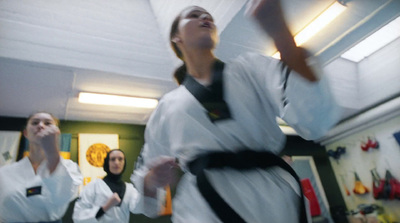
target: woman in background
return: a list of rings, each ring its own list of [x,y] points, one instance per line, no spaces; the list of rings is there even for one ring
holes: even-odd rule
[[[45,112],[38,112],[29,117],[23,133],[29,142],[29,156],[25,157],[19,161],[2,167],[0,169],[0,222],[60,222],[67,209],[69,204],[77,195],[79,185],[82,183],[82,177],[78,165],[70,160],[66,160],[61,157],[59,153],[59,139],[60,131],[58,127],[58,119],[49,113]]]
[[[135,213],[140,213],[143,209],[140,195],[131,183],[124,182],[121,178],[126,166],[126,160],[124,152],[119,149],[114,149],[108,153],[104,161],[104,171],[108,174],[102,179],[96,179],[84,187],[80,195],[80,198],[76,201],[74,209],[73,218],[74,222],[104,222],[127,223],[129,222],[130,212]],[[157,216],[157,209],[150,209],[150,212],[144,214]]]

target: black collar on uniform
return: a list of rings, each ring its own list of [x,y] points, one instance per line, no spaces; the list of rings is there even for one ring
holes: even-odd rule
[[[212,122],[218,121],[231,118],[231,114],[229,108],[227,104],[223,98],[223,74],[224,64],[221,60],[216,60],[214,64],[213,71],[213,77],[211,86],[206,87],[200,84],[189,74],[187,74],[182,84],[186,87],[191,94],[198,100],[207,111],[208,116]]]

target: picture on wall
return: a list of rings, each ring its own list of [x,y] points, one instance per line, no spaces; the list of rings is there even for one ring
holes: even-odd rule
[[[78,134],[78,142],[79,146],[78,161],[84,180],[83,184],[84,186],[96,178],[102,178],[107,174],[103,169],[103,165],[105,157],[110,150],[119,148],[119,138],[118,134]]]
[[[9,164],[16,161],[17,158],[19,145],[21,136],[21,132],[19,131],[0,131],[0,167],[4,165]]]

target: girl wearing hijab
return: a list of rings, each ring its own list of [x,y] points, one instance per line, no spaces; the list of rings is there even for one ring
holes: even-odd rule
[[[28,119],[26,127],[23,132],[25,137],[29,142],[29,156],[25,157],[17,162],[4,166],[0,168],[0,222],[49,222],[56,223],[60,222],[66,211],[70,202],[77,196],[79,186],[82,182],[83,178],[76,163],[70,160],[63,159],[59,153],[59,137],[60,131],[58,127],[58,119],[48,112],[40,112],[32,114]]]
[[[76,202],[74,207],[73,218],[74,222],[129,222],[130,212],[135,213],[141,213],[142,207],[142,201],[140,195],[131,183],[124,182],[121,178],[126,166],[126,158],[124,152],[119,149],[114,149],[109,152],[105,158],[103,167],[107,175],[102,179],[96,179],[84,187],[80,195],[80,197]],[[155,210],[153,212],[150,208],[150,212],[145,213],[146,215],[151,216],[157,214]]]
[[[196,6],[187,7],[178,15],[172,24],[170,35],[171,44],[177,56],[183,61],[183,65],[178,69],[175,76],[180,86],[163,96],[146,125],[144,146],[137,166],[131,178],[139,191],[148,197],[160,197],[164,185],[174,183],[177,167],[181,168],[185,173],[180,180],[173,201],[173,210],[172,221],[176,223],[198,223],[241,222],[262,223],[266,222],[283,223],[309,222],[299,179],[293,170],[279,155],[285,144],[286,137],[277,124],[276,117],[280,117],[296,130],[301,137],[312,141],[323,136],[336,124],[340,117],[340,112],[330,91],[328,79],[322,75],[314,57],[310,57],[305,49],[297,47],[285,21],[279,0],[253,0],[249,12],[262,30],[272,38],[281,55],[281,60],[256,53],[246,53],[223,63],[215,57],[213,52],[219,40],[217,31],[212,15],[203,8]]]

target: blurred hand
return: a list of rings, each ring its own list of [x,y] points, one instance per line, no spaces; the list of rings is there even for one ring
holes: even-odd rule
[[[282,159],[290,165],[294,164],[293,163],[292,157],[287,155],[283,155],[282,158]]]
[[[280,0],[252,0],[247,3],[247,7],[246,14],[254,18],[267,33],[273,37],[275,37],[275,33],[280,33],[282,29],[286,29],[287,27],[284,18],[281,5]]]
[[[36,138],[38,143],[44,151],[45,154],[48,162],[48,167],[51,173],[55,170],[60,160],[59,148],[59,138],[60,132],[59,128],[55,125],[50,125],[45,127],[44,127],[37,133]]]
[[[105,213],[107,211],[111,208],[117,205],[121,202],[121,199],[117,193],[113,193],[113,194],[108,200],[104,206],[102,208]]]
[[[280,0],[250,0],[246,5],[246,7],[245,14],[251,16],[267,16],[266,14],[262,15],[261,13],[262,11],[267,12],[272,12],[273,14],[273,9],[277,7],[280,2]]]
[[[170,157],[162,156],[152,164],[149,171],[145,177],[144,182],[144,187],[145,195],[155,197],[157,188],[164,187],[167,185],[175,185],[178,179],[178,175],[179,165],[175,161],[175,157]]]
[[[288,66],[310,82],[317,81],[317,76],[306,63],[307,54],[304,49],[297,47],[293,37],[289,29],[285,20],[280,0],[253,0],[248,3],[246,13],[254,18],[260,26],[274,41],[275,45],[281,56],[281,60],[285,62]]]
[[[58,147],[60,131],[58,127],[55,125],[50,125],[43,129],[36,135],[38,142],[41,146],[44,151],[47,155],[52,155],[53,153],[57,153],[58,155]]]

